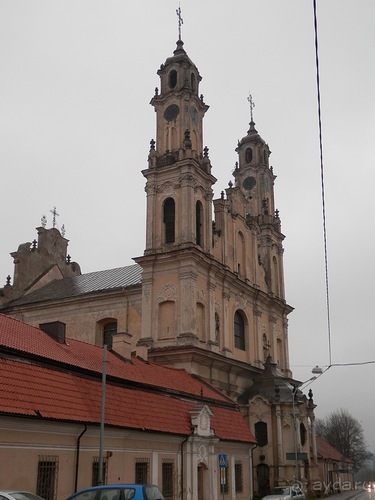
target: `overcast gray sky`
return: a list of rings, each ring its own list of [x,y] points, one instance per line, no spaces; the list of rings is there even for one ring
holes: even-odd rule
[[[155,137],[155,114],[149,102],[159,81],[156,70],[173,52],[178,35],[175,0],[70,0],[1,0],[0,5],[0,149],[2,209],[0,213],[0,284],[14,271],[10,254],[20,243],[33,240],[42,215],[48,216],[47,228],[52,226],[51,208],[57,206],[59,227],[65,225],[70,254],[85,272],[129,265],[134,257],[143,254],[145,243],[145,181],[140,171],[146,167],[150,139]],[[181,0],[183,45],[203,76],[200,89],[210,107],[205,119],[204,135],[216,177],[215,198],[228,184],[237,156],[234,150],[238,140],[246,134],[250,117],[247,97],[250,92],[255,102],[254,117],[258,131],[269,144],[276,181],[275,194],[285,236],[284,259],[287,301],[296,309],[289,317],[290,362],[295,377],[303,381],[309,379],[313,365],[328,366],[329,356],[325,279],[312,0]],[[375,64],[375,2],[371,0],[317,0],[325,176],[332,363],[355,363],[375,360],[374,303],[374,208]],[[374,414],[374,365],[333,367],[312,384],[319,418],[338,408],[345,408],[362,423],[370,450],[375,451]]]

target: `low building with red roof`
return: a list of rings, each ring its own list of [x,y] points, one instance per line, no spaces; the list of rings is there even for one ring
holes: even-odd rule
[[[345,491],[354,489],[354,479],[352,469],[354,464],[352,460],[346,457],[326,441],[322,438],[317,436],[316,439],[318,463],[320,482],[313,485],[313,490],[318,491],[324,494],[336,493],[341,491]]]
[[[210,498],[218,498],[220,494],[220,478],[219,453],[226,456],[228,468],[234,471],[235,482],[224,485],[225,491],[237,490],[237,498],[252,497],[251,452],[256,443],[236,403],[201,379],[190,375],[186,371],[160,366],[134,355],[129,360],[114,349],[106,352],[105,377],[103,377],[103,348],[64,337],[62,324],[49,324],[45,331],[0,314],[0,434],[2,462],[1,483],[2,488],[20,488],[36,492],[43,497],[62,499],[77,489],[91,485],[97,481],[99,456],[103,456],[103,470],[105,483],[150,482],[158,484],[168,498],[178,498],[182,483],[187,492],[191,483],[208,482],[210,486]],[[100,432],[102,401],[105,401],[103,446],[100,451]]]

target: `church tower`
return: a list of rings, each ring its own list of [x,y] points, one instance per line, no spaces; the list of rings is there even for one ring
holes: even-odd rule
[[[152,140],[147,169],[143,173],[147,180],[146,188],[147,196],[147,214],[146,255],[153,253],[162,253],[193,245],[206,252],[210,251],[211,243],[210,239],[212,219],[210,207],[212,198],[212,186],[216,180],[211,174],[211,167],[207,148],[203,148],[203,117],[208,108],[199,94],[199,83],[201,79],[198,70],[187,55],[183,47],[183,41],[179,39],[173,56],[167,59],[158,72],[160,79],[160,90],[155,88],[155,94],[151,101],[156,113],[156,143]]]
[[[203,139],[203,119],[208,108],[199,92],[201,77],[197,68],[185,51],[180,35],[175,50],[158,71],[160,84],[150,102],[156,113],[156,140],[151,140],[147,168],[142,172],[146,180],[147,205],[146,246],[143,256],[135,259],[142,267],[142,326],[138,346],[147,346],[150,359],[159,363],[182,368],[206,378],[236,399],[248,388],[253,373],[262,372],[266,357],[271,355],[283,375],[290,377],[287,334],[287,316],[292,309],[284,299],[283,255],[281,223],[274,199],[274,173],[269,164],[270,149],[255,128],[252,116],[248,133],[237,145],[238,161],[233,172],[234,180],[218,199],[213,200],[213,186],[216,181]]]

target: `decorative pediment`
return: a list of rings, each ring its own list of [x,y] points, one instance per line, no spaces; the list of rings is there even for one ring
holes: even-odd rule
[[[194,409],[190,411],[191,419],[191,423],[194,430],[194,434],[199,436],[206,437],[210,437],[215,434],[211,428],[211,418],[213,414],[211,410],[208,405],[198,405]]]

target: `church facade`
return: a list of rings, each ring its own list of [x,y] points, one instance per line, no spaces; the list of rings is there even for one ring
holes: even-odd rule
[[[158,71],[160,86],[150,101],[156,112],[156,140],[151,140],[147,166],[142,172],[146,180],[147,212],[145,251],[132,266],[82,275],[78,264],[71,262],[67,254],[67,241],[56,228],[38,227],[38,241],[21,245],[12,255],[15,263],[14,277],[0,291],[1,311],[35,326],[45,323],[59,321],[65,323],[67,336],[98,345],[111,345],[120,333],[126,340],[129,350],[141,353],[153,362],[166,367],[185,369],[188,373],[202,377],[241,405],[242,413],[259,444],[253,455],[254,493],[260,497],[275,485],[301,481],[307,488],[318,476],[312,392],[307,398],[298,388],[299,382],[292,379],[288,353],[288,315],[294,309],[285,301],[283,257],[283,238],[279,213],[275,206],[274,185],[276,177],[269,162],[271,151],[258,132],[252,118],[247,133],[237,144],[238,159],[230,186],[214,199],[213,187],[216,181],[208,152],[203,140],[203,123],[208,107],[199,91],[200,73],[186,52],[180,37],[173,55],[167,58]]]

